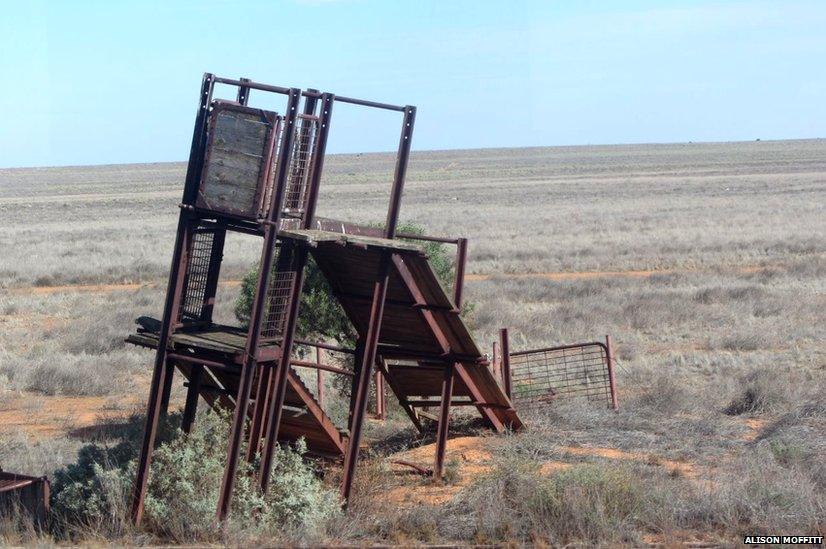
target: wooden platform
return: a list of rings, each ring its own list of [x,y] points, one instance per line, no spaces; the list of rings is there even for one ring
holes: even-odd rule
[[[202,358],[207,356],[214,360],[225,357],[224,368],[205,366],[200,395],[209,405],[232,409],[240,377],[240,365],[246,336],[244,330],[235,327],[212,325],[197,331],[192,330],[174,334],[170,339],[171,351],[185,355],[196,355]],[[302,381],[295,369],[290,368],[285,403],[279,430],[279,440],[293,442],[303,436],[311,453],[327,457],[340,457],[344,455],[346,436],[332,422],[314,396]],[[150,348],[157,348],[158,334],[145,332],[132,334],[126,338],[127,342]],[[176,360],[176,366],[186,379],[190,380],[192,367],[190,363]],[[274,344],[267,347],[278,349]]]

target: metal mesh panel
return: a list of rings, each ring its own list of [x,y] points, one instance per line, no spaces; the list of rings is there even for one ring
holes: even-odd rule
[[[194,231],[191,245],[180,313],[180,321],[196,321],[201,320],[206,298],[206,292],[215,238],[215,230],[198,228]]]
[[[317,124],[317,118],[301,116],[297,120],[296,132],[290,159],[289,171],[284,206],[285,213],[295,213],[302,214],[305,208],[305,201],[310,172],[310,162],[315,139]]]
[[[557,398],[580,397],[593,401],[604,402],[610,406],[612,402],[607,353],[604,346],[596,343],[522,352],[510,355],[513,401],[522,408],[533,407],[547,403]]]
[[[278,270],[274,268],[270,275],[266,295],[264,316],[261,328],[261,336],[267,339],[282,337],[293,283],[295,279],[295,272],[287,269]],[[281,258],[282,250],[279,251],[273,265],[284,265],[290,258]]]

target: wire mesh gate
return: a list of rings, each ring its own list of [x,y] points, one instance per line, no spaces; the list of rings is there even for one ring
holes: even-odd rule
[[[523,409],[538,408],[560,398],[581,398],[593,403],[604,403],[608,408],[618,409],[610,336],[603,342],[591,342],[512,352],[508,351],[507,330],[502,329],[500,343],[502,347],[501,372],[506,391],[516,407]]]

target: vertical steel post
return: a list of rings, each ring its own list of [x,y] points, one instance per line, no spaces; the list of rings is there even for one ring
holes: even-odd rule
[[[369,319],[358,377],[354,413],[349,424],[350,436],[344,460],[344,467],[341,490],[342,497],[346,502],[350,495],[358,458],[359,447],[361,440],[363,421],[368,401],[371,369],[377,358],[377,350],[390,271],[390,259],[386,254],[381,257],[378,273],[374,285]]]
[[[501,380],[501,370],[498,355],[497,343],[495,340],[492,345],[492,357],[491,361],[492,365],[492,369],[494,377]]]
[[[457,250],[455,270],[454,295],[454,304],[458,312],[461,312],[462,307],[463,287],[467,256],[467,238],[459,238],[457,241]]]
[[[303,246],[295,250],[293,266],[294,278],[286,313],[286,320],[281,343],[281,354],[275,373],[275,382],[268,405],[267,433],[261,459],[259,474],[259,485],[262,491],[266,492],[268,487],[274,451],[274,446],[277,442],[290,365],[291,356],[298,316],[305,269],[308,256],[307,250]],[[326,150],[332,111],[333,95],[324,93],[321,97],[321,108],[316,145],[312,161],[306,211],[304,215],[303,228],[310,228],[315,213]],[[313,100],[311,112],[315,111],[315,102]],[[305,102],[305,110],[309,108]]]
[[[512,399],[512,385],[509,348],[509,336],[507,327],[500,329],[500,352],[501,356],[500,361],[503,383],[505,392],[509,399]]]
[[[385,394],[384,379],[380,371],[377,368],[374,374],[374,381],[376,396],[376,419],[381,420],[386,419],[386,405]]]
[[[442,478],[444,470],[444,461],[449,428],[450,410],[454,384],[454,365],[452,363],[445,366],[442,388],[440,413],[437,434],[437,440],[434,469],[434,478]]]
[[[251,312],[245,351],[245,360],[241,372],[230,434],[227,454],[227,461],[221,487],[216,515],[217,521],[222,522],[227,516],[230,506],[241,444],[243,438],[252,384],[258,365],[258,350],[266,296],[285,192],[290,156],[294,137],[300,97],[300,90],[292,88],[289,93],[280,150],[276,166],[277,171],[272,198],[264,228],[264,241],[257,282]]]
[[[160,414],[161,394],[161,385],[166,376],[167,363],[166,358],[168,340],[176,320],[173,316],[176,302],[179,298],[182,290],[182,282],[184,255],[187,248],[191,215],[188,208],[183,208],[180,212],[173,255],[168,283],[162,323],[156,355],[147,408],[147,415],[132,496],[130,513],[133,521],[137,526],[141,522],[152,453]],[[203,77],[199,98],[199,105],[193,134],[182,203],[187,206],[193,205],[197,190],[205,139],[206,124],[215,76],[206,72]]]
[[[394,238],[398,221],[403,190],[408,163],[412,139],[412,135],[415,119],[416,111],[416,107],[407,105],[404,109],[404,115],[402,128],[394,173],[394,179],[390,197],[390,201],[386,223],[384,237],[390,239]]]
[[[187,391],[185,406],[182,418],[181,429],[186,433],[190,433],[195,416],[197,412],[197,408],[203,372],[203,365],[199,364],[193,364],[190,369],[189,384]]]
[[[250,87],[242,85],[238,87],[237,96],[237,102],[242,105],[247,106],[250,92]],[[250,82],[250,79],[242,77],[238,80],[243,83],[247,83]]]
[[[316,394],[319,405],[323,408],[324,406],[324,373],[319,367],[316,371],[317,375],[317,389]],[[316,346],[316,364],[318,365],[322,364],[321,355],[321,348]]]
[[[261,439],[266,423],[266,412],[269,395],[270,379],[275,366],[271,363],[261,364],[258,379],[258,383],[255,390],[255,405],[252,420],[249,431],[249,438],[246,455],[246,459],[248,463],[252,463],[259,451]]]
[[[605,335],[606,347],[606,356],[609,378],[609,382],[611,397],[611,406],[614,410],[618,410],[618,402],[614,366],[612,343],[612,339],[610,335]]]
[[[165,376],[163,380],[161,395],[160,413],[162,417],[166,417],[168,414],[168,410],[172,387],[174,379],[175,367],[174,363],[168,360],[167,361],[168,363],[165,369]]]

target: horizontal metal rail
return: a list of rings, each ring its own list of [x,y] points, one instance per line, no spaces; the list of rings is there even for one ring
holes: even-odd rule
[[[254,89],[274,93],[285,95],[289,94],[290,88],[265,84],[249,80],[242,80],[220,77],[214,77],[214,83],[236,86],[240,88]],[[340,103],[344,103],[399,112],[404,112],[407,107],[386,103],[334,95],[333,100]],[[312,98],[320,98],[323,94],[318,91],[305,90],[301,92],[301,96]]]

